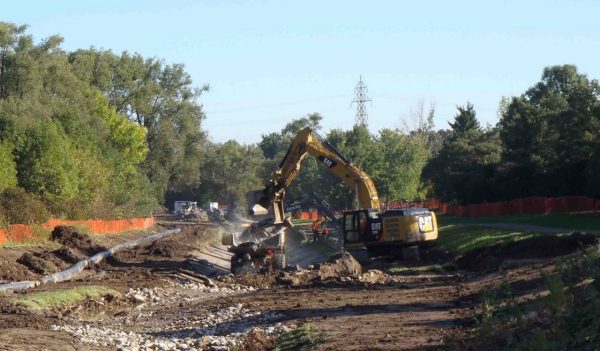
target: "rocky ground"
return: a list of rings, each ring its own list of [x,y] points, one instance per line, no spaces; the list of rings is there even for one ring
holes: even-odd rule
[[[335,255],[328,260],[310,245],[296,246],[291,249],[299,261],[291,262],[294,268],[283,271],[270,270],[235,278],[228,272],[229,254],[218,242],[219,228],[211,224],[181,223],[182,232],[143,247],[125,251],[85,272],[74,281],[42,286],[24,294],[43,291],[54,292],[81,286],[102,285],[118,291],[120,296],[106,296],[35,312],[14,302],[24,293],[0,295],[0,350],[270,350],[279,336],[306,324],[325,336],[318,348],[324,350],[421,350],[442,348],[446,337],[470,320],[477,305],[479,291],[508,283],[520,297],[539,291],[539,271],[554,269],[555,256],[536,260],[512,259],[509,267],[495,256],[494,266],[482,255],[472,257],[468,270],[432,270],[426,268],[433,263],[445,263],[448,258],[433,252],[424,251],[424,263],[407,264],[384,258],[362,265],[348,255]],[[125,236],[83,237],[71,233],[56,236],[57,246],[52,248],[0,248],[1,280],[33,279],[66,267],[76,258],[149,233],[131,233]],[[404,267],[395,272],[391,267]]]

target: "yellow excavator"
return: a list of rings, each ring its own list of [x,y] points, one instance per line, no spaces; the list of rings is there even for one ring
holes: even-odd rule
[[[438,229],[435,213],[426,209],[415,208],[386,210],[382,211],[377,191],[374,184],[368,175],[354,164],[311,128],[307,127],[296,135],[283,159],[263,189],[247,192],[248,213],[257,221],[252,232],[262,232],[261,236],[266,238],[280,233],[279,246],[284,248],[284,228],[293,226],[284,213],[284,201],[286,190],[300,171],[302,160],[309,154],[313,156],[332,172],[345,184],[357,194],[359,209],[344,212],[342,222],[342,238],[345,250],[364,249],[375,251],[393,251],[400,248],[406,259],[419,259],[418,244],[437,239]],[[278,258],[279,265],[284,265],[285,258]],[[279,254],[285,256],[283,249]]]

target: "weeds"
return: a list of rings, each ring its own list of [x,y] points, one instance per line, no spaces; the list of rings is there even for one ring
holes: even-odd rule
[[[600,274],[600,259],[598,249],[572,261],[559,263],[553,273],[540,272],[546,291],[531,302],[519,301],[506,281],[499,289],[484,291],[481,295],[481,302],[478,307],[473,327],[459,338],[455,337],[446,340],[446,345],[453,349],[468,350],[482,349],[499,350],[597,350],[600,346]]]
[[[78,287],[64,290],[34,292],[23,295],[14,300],[15,304],[21,305],[32,310],[42,310],[49,309],[71,305],[78,303],[87,299],[92,299],[105,296],[120,297],[120,293],[107,287],[101,286],[91,286]]]
[[[327,338],[327,333],[315,330],[310,324],[303,324],[297,328],[280,336],[277,341],[274,351],[305,351],[314,350],[321,344],[325,342]]]

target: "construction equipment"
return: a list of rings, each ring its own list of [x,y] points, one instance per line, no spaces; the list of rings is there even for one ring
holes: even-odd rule
[[[263,189],[249,192],[247,196],[249,213],[256,218],[262,218],[263,222],[275,227],[288,227],[292,225],[284,215],[284,199],[286,190],[301,169],[301,162],[307,154],[312,155],[357,194],[359,209],[344,212],[342,226],[344,248],[351,249],[366,248],[373,251],[384,249],[391,250],[395,248],[401,248],[405,257],[411,259],[418,259],[418,244],[437,239],[438,229],[435,213],[426,209],[409,209],[381,211],[378,193],[370,177],[310,128],[305,128],[296,135],[278,168]]]
[[[179,219],[187,219],[194,215],[198,208],[197,202],[189,201],[175,201],[174,206],[174,213],[177,215]]]
[[[285,214],[300,210],[307,206],[316,208],[318,210],[319,214],[325,217],[329,220],[334,221],[338,219],[339,215],[336,214],[335,210],[330,206],[328,202],[315,193],[311,192],[301,196],[298,200],[290,204],[284,205],[284,210]]]

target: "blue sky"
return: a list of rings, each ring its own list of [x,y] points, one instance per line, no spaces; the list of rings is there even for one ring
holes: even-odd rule
[[[445,129],[455,113],[457,104],[473,103],[482,124],[497,123],[496,113],[501,97],[518,95],[538,81],[545,66],[572,63],[591,78],[600,79],[600,1],[309,1],[114,1],[21,1],[4,4],[0,20],[30,25],[30,32],[38,40],[53,34],[61,34],[65,39],[63,47],[68,50],[93,46],[118,52],[127,51],[162,58],[168,63],[183,63],[197,85],[209,84],[212,90],[200,98],[208,117],[203,125],[215,142],[233,139],[243,142],[258,142],[262,134],[281,129],[289,120],[314,112],[322,113],[324,129],[351,127],[354,122],[353,91],[360,74],[367,84],[372,102],[368,107],[370,129],[374,132],[382,128],[400,127],[411,109],[420,103],[436,105],[436,127]]]

